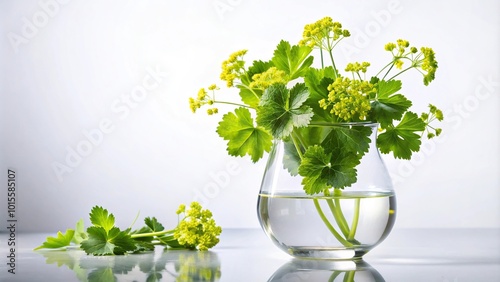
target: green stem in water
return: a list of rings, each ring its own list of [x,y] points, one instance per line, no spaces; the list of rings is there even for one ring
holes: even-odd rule
[[[353,244],[344,239],[334,228],[326,217],[322,210],[318,200],[319,199],[315,198],[313,200],[316,210],[317,210],[320,217],[330,231],[339,242],[343,245],[347,247],[349,247],[353,246]]]
[[[350,233],[349,227],[341,209],[340,200],[336,197],[333,202],[331,198],[329,198],[326,200],[331,211],[340,229],[344,236],[345,237],[347,238]],[[327,188],[325,191],[325,196],[331,196]]]
[[[334,271],[333,271],[332,275],[329,277],[328,282],[334,282],[336,278],[337,277],[343,272],[341,271],[336,270]]]
[[[350,232],[347,238],[350,241],[354,240],[354,239],[357,229],[359,219],[360,203],[360,198],[356,198],[355,200],[354,207],[354,213]]]
[[[357,271],[347,271],[345,275],[344,276],[343,282],[352,282],[356,281],[354,280],[355,272]]]

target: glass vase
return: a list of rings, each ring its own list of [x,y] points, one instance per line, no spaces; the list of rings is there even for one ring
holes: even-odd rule
[[[357,130],[368,133],[366,137],[368,148],[355,168],[355,181],[345,188],[329,187],[322,193],[312,195],[304,191],[303,177],[297,173],[291,173],[288,165],[295,157],[290,149],[290,141],[275,140],[269,155],[260,190],[257,207],[260,224],[266,234],[280,249],[295,257],[302,258],[357,260],[385,239],[392,229],[396,214],[396,200],[390,176],[376,146],[378,123],[347,123],[345,124],[324,124],[313,130],[309,130],[307,134],[317,134],[317,143],[335,146],[335,142],[326,142],[323,138],[333,131]]]

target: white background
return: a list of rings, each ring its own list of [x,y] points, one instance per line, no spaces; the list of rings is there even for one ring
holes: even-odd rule
[[[254,164],[247,158],[227,157],[224,141],[214,132],[221,115],[208,116],[202,111],[192,115],[188,105],[188,97],[195,96],[200,88],[215,83],[225,86],[218,80],[221,62],[238,49],[248,49],[247,60],[268,59],[281,38],[296,44],[301,37],[303,26],[327,15],[342,23],[353,34],[336,53],[338,66],[353,61],[371,61],[373,73],[390,58],[383,48],[385,43],[404,37],[416,46],[429,46],[435,50],[439,64],[436,80],[427,87],[423,86],[421,76],[415,72],[404,76],[403,93],[414,101],[414,112],[424,111],[429,101],[445,111],[442,138],[424,143],[422,152],[409,162],[396,161],[389,156],[383,156],[393,178],[398,199],[398,216],[396,228],[467,227],[500,227],[499,193],[499,40],[499,1],[487,0],[473,2],[380,0],[360,1],[211,0],[207,1],[68,1],[43,0],[39,1],[0,1],[0,169],[0,222],[7,221],[7,168],[16,170],[18,231],[55,231],[73,227],[76,221],[87,216],[92,206],[101,205],[113,212],[120,227],[128,227],[140,210],[140,217],[153,216],[172,227],[176,224],[175,210],[179,204],[197,200],[212,211],[221,227],[258,227],[256,201],[265,161]],[[222,88],[226,97],[237,97],[235,90]],[[53,164],[66,166],[67,170],[57,173]],[[144,93],[134,91],[145,85],[151,87]],[[74,157],[78,147],[86,154]]]

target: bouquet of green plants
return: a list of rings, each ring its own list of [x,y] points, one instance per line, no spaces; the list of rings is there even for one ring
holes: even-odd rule
[[[50,249],[66,250],[68,247],[75,246],[83,250],[88,254],[97,256],[108,255],[122,255],[130,253],[137,253],[154,250],[155,246],[161,246],[172,249],[184,249],[205,251],[217,245],[222,231],[221,227],[217,225],[210,210],[204,208],[197,202],[192,202],[187,209],[182,203],[176,212],[179,217],[178,225],[172,229],[167,229],[154,217],[146,217],[142,228],[133,231],[131,227],[124,229],[115,226],[115,216],[106,209],[99,206],[94,206],[89,214],[92,226],[85,229],[83,219],[77,222],[75,229],[67,229],[63,234],[60,230],[55,237],[48,236],[44,243],[33,250]]]
[[[292,175],[300,175],[305,193],[311,195],[322,193],[330,194],[332,188],[338,191],[356,182],[356,167],[367,150],[370,132],[369,128],[353,127],[349,129],[340,126],[324,135],[323,126],[333,124],[367,122],[380,124],[376,147],[384,154],[392,153],[395,158],[410,159],[413,153],[419,151],[422,137],[431,138],[440,134],[442,129],[431,126],[432,121],[443,119],[442,111],[430,103],[428,112],[419,115],[411,111],[412,102],[400,92],[402,85],[400,75],[410,70],[415,70],[423,76],[423,84],[427,85],[434,80],[438,65],[433,49],[426,47],[416,48],[403,38],[386,44],[384,49],[390,56],[389,62],[373,75],[369,76],[370,62],[352,62],[340,70],[334,58],[334,49],[343,40],[350,36],[350,32],[328,16],[314,23],[305,25],[302,40],[295,45],[283,40],[278,44],[270,60],[254,60],[250,66],[244,59],[247,50],[237,51],[222,63],[221,79],[229,87],[238,89],[241,102],[224,101],[215,96],[220,89],[216,84],[199,90],[197,97],[188,99],[193,112],[205,106],[209,115],[218,114],[217,104],[235,105],[234,111],[224,114],[216,130],[220,137],[227,141],[227,152],[233,156],[249,156],[255,162],[262,158],[265,152],[269,152],[274,140],[284,140],[289,160],[284,165]],[[319,56],[310,55],[316,50]],[[312,64],[319,59],[319,65]]]

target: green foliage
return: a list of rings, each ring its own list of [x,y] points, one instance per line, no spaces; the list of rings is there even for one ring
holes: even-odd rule
[[[244,108],[238,108],[232,113],[228,113],[224,115],[222,120],[217,128],[217,132],[223,139],[228,140],[227,149],[229,154],[233,156],[240,156],[249,155],[254,163],[263,157],[264,152],[269,152],[272,144],[272,136],[261,126],[255,126],[252,118],[248,109]]]
[[[303,104],[308,97],[307,89],[304,84],[297,84],[290,90],[284,85],[278,83],[267,88],[261,99],[260,105],[257,111],[257,122],[270,131],[274,138],[281,139],[290,135],[294,128],[307,126],[313,114],[312,109]]]
[[[130,236],[130,235],[116,227],[113,227],[107,230],[103,227],[99,226],[92,226],[87,229],[87,231],[89,238],[81,243],[81,247],[87,254],[100,255],[121,255],[127,252],[131,252],[135,251],[136,247],[135,242]]]
[[[414,69],[424,76],[424,86],[434,80],[438,65],[434,51],[427,47],[417,48],[402,38],[383,46],[391,55],[390,61],[373,76],[366,74],[371,66],[370,62],[349,62],[344,69],[344,75],[335,63],[333,50],[341,41],[348,40],[350,32],[330,17],[326,17],[305,26],[302,39],[295,46],[282,39],[276,47],[270,60],[256,60],[246,69],[243,57],[247,50],[235,51],[222,65],[221,79],[227,82],[229,87],[238,87],[242,104],[215,99],[215,94],[208,98],[203,88],[196,99],[190,97],[190,104],[193,111],[202,106],[218,103],[232,104],[238,107],[234,112],[225,114],[217,129],[218,135],[228,142],[228,154],[234,156],[249,156],[254,163],[270,150],[272,139],[285,141],[284,167],[293,175],[303,176],[304,191],[308,194],[326,193],[331,188],[345,188],[356,182],[357,173],[356,167],[367,150],[371,127],[347,126],[361,122],[379,124],[377,142],[380,153],[393,154],[395,158],[410,159],[413,153],[419,151],[422,135],[431,138],[440,135],[442,130],[433,126],[430,122],[443,120],[442,112],[431,104],[429,111],[418,117],[411,110],[412,103],[402,92],[402,81],[395,78],[408,71]],[[311,54],[314,49],[319,51],[319,67],[313,65],[314,58]],[[326,129],[344,122],[343,128]],[[220,90],[214,84],[210,89]],[[209,109],[209,114],[215,113],[213,109]],[[256,119],[251,118],[255,112]]]
[[[395,80],[387,82],[382,80],[377,83],[377,98],[372,102],[371,107],[370,118],[379,122],[382,128],[386,128],[387,126],[391,125],[394,120],[399,120],[412,104],[408,99],[401,94],[394,94],[401,89],[402,85],[401,81]]]
[[[380,134],[377,140],[377,145],[382,153],[388,153],[393,152],[394,158],[410,159],[413,152],[419,151],[421,142],[420,139],[420,135],[416,132],[421,132],[425,130],[425,124],[415,113],[407,112],[399,124],[395,126],[391,126],[386,129],[386,131]]]
[[[34,250],[44,249],[42,248],[56,249],[66,247],[70,245],[72,240],[75,233],[76,232],[72,229],[67,229],[65,233],[63,234],[60,230],[57,234],[56,237],[50,237],[52,236],[47,237],[46,241],[42,243],[42,245],[35,248]]]
[[[293,80],[299,77],[303,77],[313,62],[313,57],[308,55],[312,52],[312,48],[305,46],[299,46],[297,45],[291,46],[289,42],[282,40],[278,45],[275,51],[272,60],[273,64],[279,69],[285,71],[289,75],[289,79]]]
[[[174,247],[178,249],[192,249],[207,250],[215,246],[219,241],[218,237],[223,230],[217,225],[212,217],[212,213],[208,210],[204,210],[198,202],[193,202],[187,211],[185,216],[174,229],[169,230],[165,230],[164,226],[154,217],[146,217],[142,228],[132,231],[129,229],[122,230],[114,225],[115,220],[114,215],[110,213],[105,209],[99,206],[93,207],[90,213],[90,219],[93,225],[84,230],[82,219],[77,223],[76,230],[68,229],[65,234],[58,232],[56,237],[47,237],[47,240],[33,250],[66,248],[73,242],[88,254],[97,256],[110,255],[120,255],[145,251],[153,251],[155,245],[160,245],[165,247]],[[194,235],[193,230],[193,221],[197,228]],[[184,238],[189,238],[190,242],[183,242]]]
[[[339,189],[347,187],[356,182],[357,178],[357,172],[356,167],[359,163],[363,155],[368,151],[370,139],[371,131],[370,127],[358,126],[352,127],[333,127],[326,136],[320,145],[309,146],[304,155],[301,163],[298,169],[299,174],[304,177],[302,183],[307,194],[317,194],[328,188],[333,187]]]
[[[104,230],[108,231],[112,228],[114,227],[115,219],[113,214],[109,214],[107,210],[99,206],[94,206],[96,207],[93,207],[90,213],[90,220],[93,225],[102,227]]]

